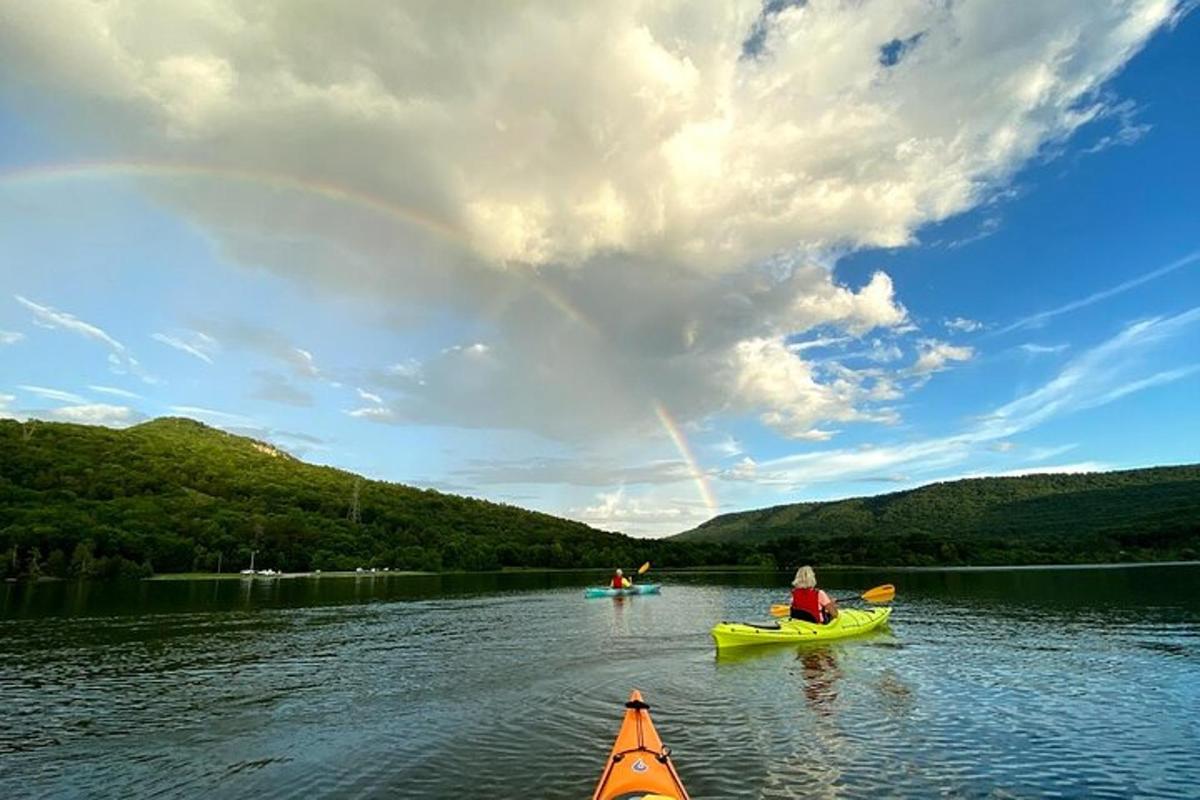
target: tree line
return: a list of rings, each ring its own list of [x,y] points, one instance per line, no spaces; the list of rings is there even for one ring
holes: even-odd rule
[[[1140,483],[1136,504],[1127,497],[1083,500],[1071,493],[1022,495],[1027,507],[1013,518],[999,515],[989,533],[946,524],[947,515],[975,521],[988,519],[977,493],[955,488],[958,500],[920,498],[884,523],[864,524],[864,507],[819,510],[835,504],[806,504],[803,515],[775,509],[713,520],[722,536],[643,540],[503,504],[366,479],[340,470],[307,464],[252,439],[225,433],[187,419],[165,418],[123,430],[48,422],[35,427],[0,419],[0,577],[122,578],[165,572],[237,571],[250,565],[288,571],[382,568],[430,571],[480,571],[514,567],[607,569],[650,561],[660,568],[738,565],[788,569],[799,563],[916,565],[1030,563],[1195,558],[1200,546],[1196,516],[1179,496],[1200,496],[1175,473]],[[869,497],[877,513],[891,501]],[[805,519],[825,520],[820,526],[794,524]]]

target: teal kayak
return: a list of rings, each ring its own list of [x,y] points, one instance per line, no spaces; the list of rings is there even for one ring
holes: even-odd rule
[[[612,597],[649,594],[658,594],[661,588],[661,584],[636,584],[631,587],[623,589],[617,589],[609,587],[587,587],[585,590],[585,597],[591,598],[602,597]]]

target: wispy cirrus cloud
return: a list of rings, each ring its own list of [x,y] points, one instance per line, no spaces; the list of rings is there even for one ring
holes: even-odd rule
[[[126,346],[97,325],[82,320],[70,313],[35,302],[21,295],[13,295],[16,301],[33,313],[34,323],[43,328],[65,330],[103,344],[109,348],[108,361],[113,372],[119,374],[134,374],[147,383],[155,383],[156,379],[145,371]]]
[[[1038,327],[1055,317],[1072,312],[1128,291],[1139,286],[1200,262],[1200,251],[1194,251],[1172,262],[1116,285],[1054,308],[1027,316],[994,331],[998,335],[1022,329]]]
[[[15,300],[32,312],[36,323],[47,328],[68,330],[90,339],[103,343],[117,353],[125,353],[126,349],[124,345],[98,326],[82,320],[71,314],[46,305],[39,304],[20,295],[14,295]]]
[[[943,325],[950,331],[970,333],[983,329],[984,327],[983,323],[970,319],[962,317],[955,317],[955,318],[944,320]]]
[[[25,339],[25,334],[18,332],[0,330],[0,345],[12,345]]]
[[[87,388],[94,392],[128,399],[142,399],[142,396],[134,392],[115,387],[100,385],[89,385]]]
[[[244,415],[216,410],[198,406],[184,405],[171,405],[170,410],[175,414],[196,419],[218,427],[233,427],[256,428],[260,427],[256,421]]]
[[[1018,345],[1018,349],[1027,354],[1033,356],[1059,353],[1069,349],[1070,345],[1065,343],[1054,345],[1045,345],[1034,343],[1023,343]]]
[[[361,388],[356,388],[356,392],[359,398],[377,405],[382,405],[384,401],[380,395],[367,391]]]
[[[54,401],[81,404],[86,402],[85,398],[73,393],[63,390],[33,385],[19,385],[17,388],[27,393],[35,395],[43,399]]]
[[[152,339],[170,347],[180,351],[209,364],[213,363],[213,354],[218,345],[217,341],[212,337],[200,331],[186,330],[171,334],[156,332],[151,335]]]
[[[903,470],[909,477],[929,476],[968,459],[982,447],[1007,449],[1010,438],[1038,427],[1055,418],[1106,405],[1133,394],[1182,380],[1200,372],[1200,363],[1185,364],[1164,369],[1152,368],[1151,356],[1159,356],[1179,338],[1193,332],[1200,323],[1200,306],[1173,316],[1148,319],[1127,325],[1116,335],[1070,360],[1050,381],[984,415],[962,433],[893,445],[811,451],[755,463],[753,470],[730,469],[719,473],[720,479],[733,482],[744,481],[787,487],[826,483]],[[1066,451],[1032,452],[1029,456],[1047,459]]]

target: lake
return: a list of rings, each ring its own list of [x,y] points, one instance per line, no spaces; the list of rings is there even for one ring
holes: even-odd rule
[[[0,797],[215,796],[225,798],[341,797],[591,797],[631,688],[640,688],[694,798],[897,797],[1194,797],[1200,784],[1200,566],[917,571],[817,570],[823,586],[840,595],[891,581],[900,590],[889,630],[827,646],[754,648],[735,658],[717,657],[708,630],[716,620],[764,618],[767,605],[785,598],[786,574],[664,574],[662,596],[584,600],[581,588],[601,575],[561,573],[0,585]]]

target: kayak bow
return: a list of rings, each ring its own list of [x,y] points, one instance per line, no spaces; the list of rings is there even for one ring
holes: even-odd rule
[[[891,612],[890,606],[868,610],[841,609],[837,617],[826,624],[817,624],[801,620],[783,619],[776,622],[760,624],[756,623],[721,622],[713,627],[711,633],[718,649],[757,645],[828,641],[859,635],[873,630],[887,622]]]
[[[663,745],[648,713],[649,707],[643,700],[639,691],[633,690],[625,706],[626,710],[621,727],[599,782],[593,795],[593,800],[628,800],[656,798],[663,800],[690,800],[670,759],[669,749]]]

